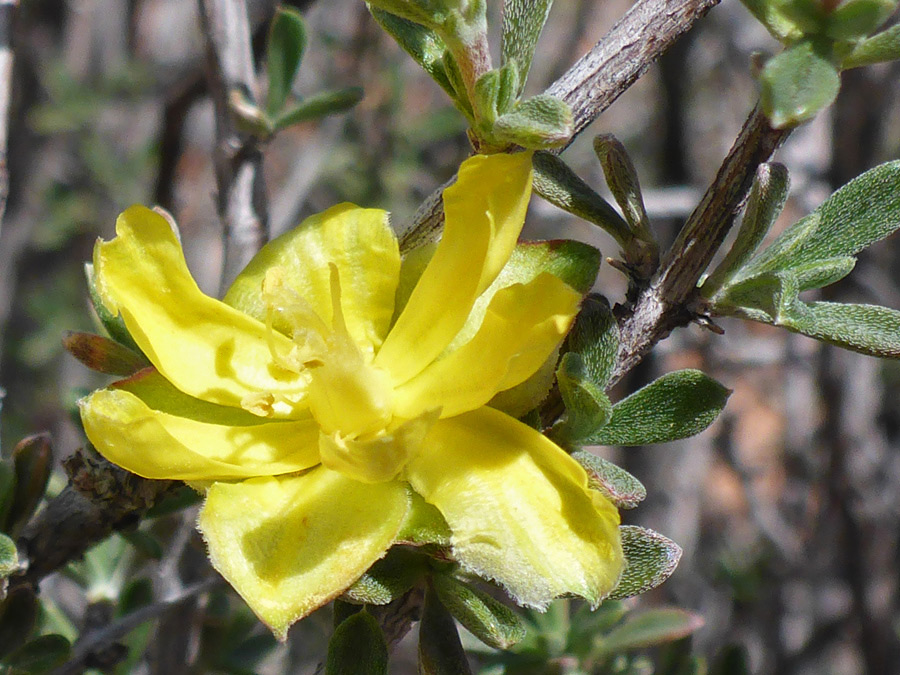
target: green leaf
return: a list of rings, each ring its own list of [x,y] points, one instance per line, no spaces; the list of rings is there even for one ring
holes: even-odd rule
[[[516,63],[514,61],[505,64],[499,71],[499,82],[496,105],[498,114],[504,114],[510,110],[518,100],[518,96],[520,81],[520,77]]]
[[[893,13],[897,6],[897,0],[848,0],[843,2],[832,12],[828,16],[828,26],[826,32],[828,36],[836,40],[855,40],[867,36],[882,25]]]
[[[775,163],[763,163],[758,167],[741,224],[734,242],[723,260],[704,282],[702,286],[703,295],[709,299],[743,267],[759,247],[774,222],[783,209],[789,192],[789,176],[787,170],[783,165]]]
[[[364,610],[350,616],[337,626],[329,642],[325,671],[325,675],[346,675],[350,673],[357,675],[388,675],[388,653],[383,633],[376,619]]]
[[[856,263],[856,258],[848,256],[842,256],[808,263],[789,270],[795,279],[798,292],[806,290],[822,288],[835,282],[847,276],[853,269]]]
[[[900,59],[900,24],[896,24],[882,32],[856,44],[850,54],[843,59],[842,68],[847,69]]]
[[[546,152],[536,152],[533,157],[534,175],[534,189],[541,197],[563,210],[598,226],[608,232],[622,247],[633,237],[628,226],[622,218],[606,200],[594,191],[557,156]]]
[[[781,325],[791,330],[840,347],[868,355],[886,358],[900,358],[900,311],[876,305],[835,303],[829,302],[803,303],[803,311],[785,317],[776,325]]]
[[[609,445],[646,445],[671,441],[692,436],[706,429],[716,418],[724,406],[731,391],[698,370],[686,369],[667,374],[632,394],[615,405],[610,422],[588,441],[592,444]]]
[[[31,517],[43,498],[52,467],[52,448],[49,434],[43,433],[25,437],[13,449],[13,459],[16,477],[14,499],[9,512],[8,532],[15,536]]]
[[[11,538],[0,532],[0,579],[5,579],[18,570],[19,566],[18,553],[15,543]]]
[[[460,623],[484,644],[497,649],[508,649],[525,637],[525,627],[518,615],[510,608],[483,592],[466,584],[450,575],[436,574],[433,578],[434,588],[441,602]]]
[[[464,650],[461,644],[454,619],[441,602],[436,591],[430,586],[426,591],[425,600],[420,624],[418,652],[419,660],[419,674],[424,675],[471,675],[471,670]]]
[[[500,74],[498,70],[489,70],[480,76],[475,84],[474,93],[474,108],[480,112],[480,119],[491,126],[497,118],[498,114],[498,102],[500,87]]]
[[[614,369],[619,346],[619,330],[607,300],[602,296],[593,294],[586,297],[573,327],[570,331],[567,341],[568,350],[580,355],[590,379],[601,388],[605,389]]]
[[[615,599],[622,599],[639,595],[659,586],[675,571],[683,551],[677,544],[657,532],[639,527],[626,525],[619,528],[622,539],[622,544],[626,565],[619,583],[609,597]]]
[[[81,332],[69,331],[64,334],[63,341],[64,348],[81,363],[91,369],[105,374],[123,376],[129,376],[151,365],[143,354],[136,352],[113,340],[102,336]]]
[[[500,141],[519,145],[526,148],[539,150],[560,147],[569,141],[574,131],[574,121],[571,108],[565,102],[552,96],[541,94],[520,102],[513,110],[499,117],[493,125],[493,135]]]
[[[774,129],[784,129],[796,126],[810,119],[834,101],[840,88],[840,79],[838,70],[825,53],[824,49],[819,47],[810,40],[804,40],[789,47],[767,62],[760,76],[762,109]]]
[[[65,663],[69,657],[71,646],[68,640],[61,635],[53,634],[40,636],[29,641],[4,659],[4,665],[34,675],[47,672]]]
[[[505,0],[503,7],[502,38],[501,47],[503,65],[515,63],[519,73],[518,94],[524,87],[531,65],[538,40],[548,17],[553,0]]]
[[[274,129],[279,130],[306,121],[344,112],[355,106],[363,98],[363,90],[359,87],[349,87],[344,89],[316,94],[289,108],[274,120]]]
[[[611,631],[601,642],[602,652],[609,654],[663,644],[688,636],[704,625],[701,616],[679,609],[665,608],[646,611],[631,616],[620,626]]]
[[[582,357],[578,353],[570,352],[563,356],[556,373],[557,382],[566,410],[565,414],[552,428],[551,437],[563,446],[579,445],[583,439],[589,438],[600,430],[610,419],[612,412],[612,404],[601,387],[591,381]]]
[[[28,586],[17,586],[0,603],[0,658],[4,657],[25,643],[34,628],[37,618],[38,606],[34,591]]]
[[[369,10],[375,19],[385,31],[389,33],[408,54],[450,95],[451,99],[457,100],[457,94],[447,75],[443,61],[446,45],[436,32],[426,27],[369,5]]]
[[[611,462],[584,450],[572,453],[572,457],[581,464],[588,474],[590,488],[598,491],[615,504],[617,508],[624,509],[635,508],[646,496],[646,489],[640,481],[622,468]]]
[[[636,170],[623,145],[611,134],[595,136],[593,146],[604,172],[609,188],[620,207],[632,231],[642,238],[653,241],[649,234],[649,223]]]
[[[798,23],[787,16],[781,10],[780,3],[769,0],[741,0],[747,9],[756,17],[777,40],[784,43],[788,43],[800,39],[806,31]]]
[[[442,64],[443,70],[451,87],[451,98],[459,110],[466,116],[470,123],[474,123],[475,117],[472,104],[470,100],[463,75],[455,58],[450,50],[445,49],[442,59]]]
[[[384,605],[400,597],[414,586],[422,577],[428,568],[426,556],[409,549],[401,547],[392,547],[385,557],[373,564],[371,568],[344,593],[344,599],[348,601],[363,604]]]
[[[267,74],[268,86],[266,110],[270,117],[276,117],[283,107],[289,96],[295,77],[300,66],[307,42],[305,25],[301,14],[296,9],[282,5],[278,7],[272,20],[267,47]]]

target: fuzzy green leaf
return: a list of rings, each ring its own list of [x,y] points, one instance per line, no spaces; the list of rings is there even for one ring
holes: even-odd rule
[[[4,660],[4,664],[14,670],[35,675],[48,672],[66,662],[69,657],[71,646],[68,640],[60,634],[49,634],[37,637],[18,648]]]
[[[563,356],[556,373],[557,382],[566,410],[565,415],[553,426],[551,437],[563,446],[579,445],[583,439],[589,438],[598,432],[609,420],[612,413],[612,404],[601,387],[591,381],[582,357],[578,353],[570,352]]]
[[[501,141],[516,144],[526,148],[538,150],[560,147],[568,142],[574,132],[574,122],[572,110],[565,102],[552,96],[542,94],[522,101],[511,111],[499,117],[493,125],[493,135]]]
[[[832,12],[828,16],[827,35],[836,40],[855,40],[865,37],[880,27],[893,13],[898,5],[897,0],[848,0],[843,2]]]
[[[620,207],[633,232],[644,238],[649,236],[649,223],[636,170],[623,145],[611,133],[595,137],[593,146],[604,172],[609,188]]]
[[[789,47],[766,63],[760,77],[761,87],[761,103],[763,111],[774,128],[779,129],[794,127],[810,119],[833,102],[840,88],[840,77],[837,69],[821,48],[808,39]]]
[[[406,544],[416,546],[431,544],[438,546],[449,546],[452,533],[441,512],[434,506],[426,502],[418,493],[411,491],[411,505],[405,520],[396,539],[397,543]]]
[[[900,311],[876,305],[835,303],[829,302],[803,303],[803,311],[784,317],[779,324],[791,330],[840,347],[868,355],[886,358],[900,358]]]
[[[628,509],[635,508],[646,496],[646,489],[640,481],[622,468],[611,462],[584,450],[572,453],[572,457],[581,464],[588,474],[589,487],[599,492],[621,509]]]
[[[619,583],[609,598],[622,599],[639,595],[659,586],[675,571],[683,551],[676,543],[654,531],[636,526],[619,526],[626,565]]]
[[[392,547],[384,558],[378,561],[356,582],[344,592],[344,599],[356,603],[363,604],[384,605],[400,597],[417,583],[427,569],[427,563],[424,556],[412,550],[401,547]]]
[[[610,654],[658,645],[684,638],[703,626],[703,619],[698,615],[679,609],[664,608],[651,610],[632,615],[620,626],[611,631],[600,643],[603,653]]]
[[[497,118],[498,114],[498,104],[500,89],[500,74],[498,70],[489,70],[480,76],[475,84],[474,93],[474,106],[480,113],[480,118],[486,123],[492,125]]]
[[[604,390],[608,383],[615,365],[619,346],[619,332],[617,324],[607,301],[603,296],[593,294],[586,297],[573,327],[570,331],[567,341],[568,349],[580,355],[591,381]]]
[[[525,627],[518,615],[508,607],[485,593],[449,575],[438,574],[433,577],[434,588],[441,602],[460,623],[484,644],[497,649],[508,649],[525,637]]]
[[[588,439],[588,443],[603,445],[645,445],[671,441],[692,436],[706,429],[716,418],[724,406],[731,391],[698,370],[686,369],[667,374],[632,394],[615,405],[611,419],[596,435]]]
[[[499,71],[499,83],[497,99],[497,110],[498,114],[504,114],[510,110],[518,100],[518,96],[520,81],[520,77],[516,63],[513,61],[504,65]]]
[[[325,675],[345,675],[352,672],[356,675],[388,675],[388,653],[383,633],[376,619],[364,610],[354,614],[343,621],[337,626],[329,642],[325,671]]]
[[[363,96],[363,90],[359,87],[349,87],[344,89],[316,94],[291,107],[274,120],[274,129],[279,130],[306,121],[344,112],[359,103]]]
[[[419,674],[424,675],[471,675],[471,670],[464,650],[461,644],[454,619],[441,602],[436,591],[430,587],[426,592],[420,625],[418,653],[419,659]]]
[[[301,63],[307,40],[304,22],[301,14],[295,8],[280,6],[276,11],[272,21],[267,44],[267,76],[268,86],[266,110],[270,117],[276,117],[281,110],[289,95],[296,75]]]
[[[858,43],[856,45],[849,55],[845,57],[842,63],[842,68],[847,69],[900,59],[900,24],[896,24],[882,32]]]
[[[502,64],[515,63],[519,72],[518,93],[522,91],[529,72],[538,40],[548,17],[553,0],[505,0],[503,7],[502,38]]]

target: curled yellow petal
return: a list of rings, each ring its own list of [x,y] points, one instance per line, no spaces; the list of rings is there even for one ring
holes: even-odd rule
[[[498,291],[492,299],[477,333],[469,342],[431,364],[422,372],[396,390],[395,409],[400,416],[412,417],[427,409],[442,407],[442,417],[450,417],[486,404],[497,392],[518,385],[537,371],[554,351],[565,335],[577,311],[581,296],[554,275],[543,273],[527,284],[514,284]]]
[[[281,641],[290,625],[337,596],[353,583],[377,560],[382,557],[398,533],[409,508],[407,487],[399,481],[371,484],[359,483],[320,466],[306,474],[252,479],[238,483],[216,483],[209,490],[198,521],[214,565]]]
[[[264,324],[201,292],[189,272],[179,243],[166,219],[142,206],[133,206],[120,215],[116,223],[117,238],[96,245],[94,265],[97,289],[110,311],[120,312],[132,337],[159,371],[182,391],[207,401],[237,407],[248,396],[267,391],[295,402],[303,396],[306,380],[301,376],[274,366]],[[291,350],[292,342],[279,334],[276,346],[285,351]],[[289,417],[294,406],[286,404],[275,409],[276,414]]]
[[[328,264],[337,266],[341,288],[341,305],[348,329],[355,342],[371,356],[381,344],[391,321],[400,266],[398,242],[389,224],[387,212],[379,209],[365,209],[344,203],[307,218],[298,226],[264,246],[234,282],[224,297],[225,302],[264,322],[266,317],[266,304],[261,294],[262,283],[267,271],[273,268],[281,268],[287,284],[310,305],[323,321],[330,325],[332,318],[332,300]],[[275,328],[290,336],[293,326],[276,316]]]
[[[427,438],[428,450],[411,461],[406,474],[414,489],[442,512],[451,529],[454,556],[467,570],[501,583],[520,604],[541,608],[557,596],[574,593],[596,605],[616,586],[624,564],[618,531],[619,515],[610,502],[591,493],[584,470],[573,459],[537,431],[494,409],[483,408],[457,417],[438,421]]]
[[[201,421],[152,409],[133,393],[120,389],[98,390],[79,402],[81,417],[86,435],[98,451],[111,462],[143,477],[158,479],[203,480],[270,475],[300,471],[318,464],[318,428],[314,420],[272,422],[241,426],[233,426]]]
[[[442,239],[376,358],[376,363],[390,372],[397,383],[403,383],[417,374],[441,353],[464,324],[478,296],[489,286],[508,260],[521,230],[531,192],[531,153],[520,153],[515,155],[474,156],[462,164],[456,183],[444,191],[445,228]]]

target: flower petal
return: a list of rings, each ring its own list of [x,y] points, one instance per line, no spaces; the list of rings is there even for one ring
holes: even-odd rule
[[[332,309],[329,262],[337,266],[341,285],[341,304],[348,329],[355,342],[373,355],[387,333],[392,316],[400,266],[398,242],[390,226],[387,212],[377,209],[364,209],[345,203],[308,218],[298,226],[264,246],[239,276],[225,295],[224,302],[260,320],[265,322],[266,306],[261,295],[262,282],[268,269],[278,266],[284,270],[287,283],[306,301],[327,324],[331,325]],[[290,336],[291,328],[276,319],[275,327]]]
[[[377,560],[382,557],[396,536],[409,508],[409,497],[406,485],[397,481],[372,484],[359,483],[320,466],[305,475],[252,479],[238,483],[216,483],[208,490],[207,499],[199,518],[199,526],[206,540],[213,565],[232,585],[259,617],[283,640],[290,625],[340,594],[355,581]]]
[[[581,295],[550,273],[543,273],[528,284],[514,284],[496,292],[486,312],[479,330],[469,342],[431,364],[423,372],[395,390],[395,413],[402,417],[413,417],[428,409],[442,407],[442,417],[451,417],[486,404],[497,392],[518,385],[537,371],[563,339],[577,311]]]
[[[78,402],[86,435],[99,452],[111,462],[146,478],[159,479],[202,480],[246,477],[296,472],[319,464],[318,427],[314,420],[268,422],[244,426],[233,426],[211,423],[158,411],[151,408],[133,393],[120,389],[98,390]]]
[[[244,399],[262,392],[282,394],[296,401],[302,397],[306,382],[304,378],[274,365],[264,324],[201,292],[189,272],[177,237],[163,217],[141,206],[133,206],[120,215],[116,223],[117,237],[108,242],[99,242],[95,249],[95,275],[98,291],[104,303],[113,313],[120,312],[131,335],[156,368],[181,391],[210,402],[239,407]],[[274,347],[288,353],[293,343],[283,335],[274,334]],[[285,407],[275,411],[282,416],[291,412]]]
[[[441,511],[451,528],[454,557],[469,571],[501,583],[520,604],[544,609],[550,600],[564,594],[576,594],[596,605],[616,586],[624,564],[618,530],[619,514],[609,501],[588,490],[586,473],[573,459],[537,431],[494,409],[483,408],[457,417],[438,421],[426,441],[426,448],[406,469],[412,487]]]
[[[443,351],[463,325],[477,298],[493,281],[509,258],[521,231],[531,191],[531,153],[520,153],[515,155],[479,155],[466,160],[460,168],[457,182],[443,192],[445,226],[442,240],[376,358],[376,363],[389,371],[398,385],[417,374]]]

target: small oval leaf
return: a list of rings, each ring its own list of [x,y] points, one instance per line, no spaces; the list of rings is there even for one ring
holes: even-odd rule
[[[71,646],[68,640],[60,634],[49,634],[40,636],[26,643],[3,660],[6,666],[34,675],[47,672],[65,663],[69,657]]]
[[[783,129],[796,126],[810,119],[834,101],[840,88],[840,77],[837,69],[818,46],[809,40],[804,40],[786,49],[766,63],[760,77],[762,109],[775,129]]]
[[[523,101],[511,111],[499,117],[493,125],[493,135],[501,141],[520,145],[526,148],[539,150],[558,147],[567,143],[574,132],[574,120],[571,108],[563,101],[554,97],[542,94]]]
[[[464,650],[460,642],[457,628],[453,618],[441,602],[433,588],[427,588],[419,632],[418,654],[419,658],[419,674],[424,675],[471,675],[471,670]]]
[[[611,631],[601,642],[602,651],[607,654],[653,646],[670,642],[686,637],[704,625],[702,617],[687,611],[673,608],[665,608],[651,610],[632,615],[621,625]]]
[[[282,5],[277,8],[271,24],[267,47],[267,67],[266,71],[268,86],[266,110],[270,117],[275,117],[280,112],[290,93],[306,47],[306,31],[304,21],[300,12],[293,8]]]
[[[136,352],[113,340],[102,336],[82,332],[68,331],[63,338],[63,347],[82,364],[91,369],[105,374],[121,376],[129,376],[152,364],[140,353]]]
[[[485,593],[464,583],[450,575],[438,574],[433,577],[434,588],[440,600],[450,613],[468,630],[486,645],[499,649],[508,649],[525,637],[525,626],[513,610]]]
[[[611,462],[584,450],[572,453],[572,457],[581,464],[588,474],[590,488],[598,491],[615,504],[617,508],[626,509],[635,508],[646,496],[646,489],[640,481],[622,468]]]
[[[337,626],[329,642],[325,671],[325,675],[344,675],[352,673],[360,675],[388,675],[388,653],[383,633],[376,619],[364,610],[350,616]]]
[[[682,554],[682,549],[674,542],[654,531],[636,526],[619,526],[626,566],[618,585],[609,596],[614,599],[622,599],[639,595],[659,586],[675,571]]]

